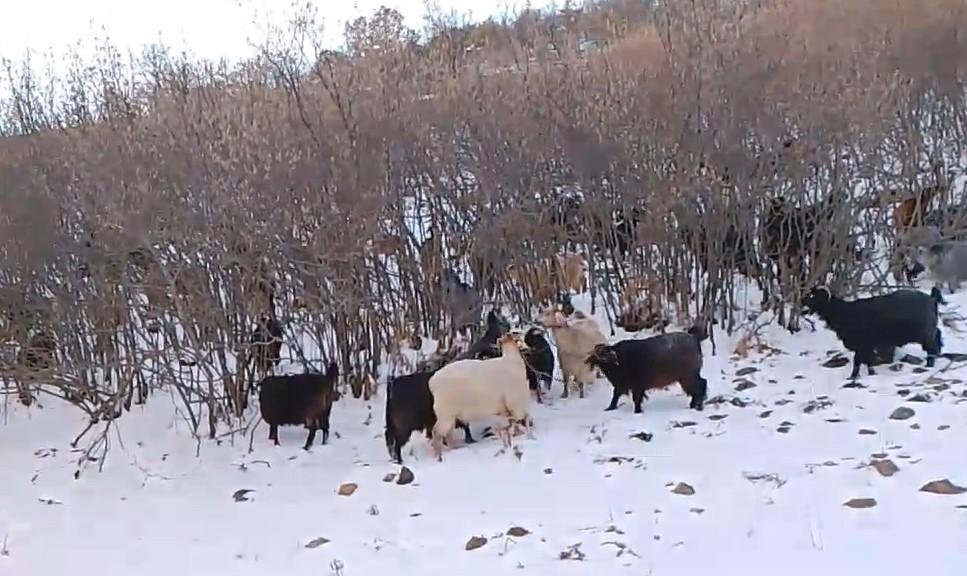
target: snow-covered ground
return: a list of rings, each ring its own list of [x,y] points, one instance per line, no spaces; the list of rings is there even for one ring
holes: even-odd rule
[[[753,351],[744,359],[731,356],[735,343],[718,334],[718,355],[704,342],[711,401],[704,412],[691,411],[679,388],[651,394],[642,415],[633,415],[629,398],[615,412],[605,413],[611,387],[601,379],[586,398],[559,399],[559,383],[545,405],[535,405],[536,439],[516,438],[517,453],[504,451],[495,437],[446,452],[442,463],[435,462],[425,438],[414,436],[403,455],[416,480],[407,486],[383,480],[400,469],[389,461],[382,437],[384,401],[381,395],[369,403],[344,397],[334,408],[331,444],[303,452],[304,430],[292,427],[280,431],[281,448],[270,445],[264,424],[256,432],[254,451],[248,452],[248,437],[197,444],[162,394],[121,419],[102,473],[91,470],[74,480],[75,458],[68,443],[84,424],[74,410],[49,399],[29,410],[11,404],[6,424],[0,424],[0,575],[83,574],[113,575],[386,574],[615,574],[963,574],[967,561],[967,494],[943,495],[920,491],[924,483],[944,479],[967,487],[967,368],[942,358],[933,370],[904,363],[861,378],[862,388],[843,388],[851,367],[828,368],[821,365],[840,344],[820,323],[794,336],[776,327],[763,330],[763,340],[775,350]],[[967,338],[945,326],[945,352],[967,352]],[[967,313],[967,294],[960,294],[942,311]],[[874,507],[851,508],[847,500],[874,498]],[[907,420],[890,419],[899,406],[915,411]],[[477,535],[488,541],[470,552],[465,545]],[[350,496],[336,493],[348,481],[358,486]],[[917,345],[897,353],[925,357]],[[650,441],[632,435],[650,432]]]

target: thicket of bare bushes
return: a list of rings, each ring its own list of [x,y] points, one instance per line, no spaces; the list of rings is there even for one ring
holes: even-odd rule
[[[281,320],[288,344],[314,342],[295,356],[316,367],[335,357],[351,383],[361,381],[404,336],[449,334],[454,310],[440,280],[443,269],[454,269],[481,294],[529,316],[534,301],[506,280],[506,267],[550,257],[568,242],[589,257],[594,300],[614,317],[638,298],[683,317],[718,318],[726,328],[745,318],[734,271],[752,276],[771,295],[765,306],[793,311],[800,291],[818,280],[855,290],[864,271],[884,269],[872,256],[875,241],[891,240],[890,202],[917,189],[962,161],[967,143],[967,9],[961,0],[697,0],[671,3],[622,0],[550,15],[528,12],[511,20],[462,27],[436,21],[422,41],[387,9],[347,27],[347,51],[325,51],[311,13],[281,30],[251,59],[235,67],[198,61],[154,47],[131,59],[104,45],[93,62],[76,61],[59,77],[29,63],[5,63],[0,121],[0,342],[6,342],[1,374],[8,392],[66,396],[98,421],[109,420],[162,385],[179,397],[194,428],[215,435],[219,420],[238,427],[252,378],[251,332],[259,320]],[[53,360],[26,362],[23,348],[39,335],[57,342]],[[624,255],[610,225],[620,214],[634,225],[636,247]],[[559,216],[560,196],[578,189],[586,199],[565,222]],[[651,287],[646,294],[622,289],[628,285]],[[770,221],[778,235],[762,238]]]

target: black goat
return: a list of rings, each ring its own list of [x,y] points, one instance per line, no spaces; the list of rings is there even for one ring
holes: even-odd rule
[[[525,361],[528,381],[530,389],[535,391],[538,402],[542,404],[541,383],[548,391],[551,387],[555,360],[553,352],[542,330],[533,326],[526,334],[524,341],[528,348],[521,353]]]
[[[261,416],[270,426],[269,438],[278,446],[278,426],[304,424],[309,431],[304,449],[308,450],[314,442],[316,431],[321,428],[323,435],[323,444],[327,444],[329,433],[329,421],[332,404],[336,397],[335,385],[339,374],[338,366],[334,363],[330,363],[325,374],[312,374],[269,376],[261,380],[259,396]]]
[[[942,337],[938,325],[938,305],[940,298],[939,290],[935,290],[929,295],[916,290],[899,290],[886,295],[860,299],[848,302],[836,297],[825,287],[815,287],[803,300],[804,311],[816,313],[838,337],[846,348],[854,352],[854,361],[850,379],[858,378],[861,364],[866,364],[870,375],[874,374],[873,365],[877,363],[877,355],[895,347],[911,343],[919,343],[927,354],[927,366],[932,367],[942,348]]]
[[[600,368],[614,388],[613,397],[606,411],[615,410],[621,396],[630,392],[633,399],[635,413],[642,413],[641,404],[648,390],[664,388],[677,380],[691,400],[690,408],[702,411],[707,393],[707,382],[700,374],[703,361],[700,343],[707,336],[703,330],[693,329],[687,333],[681,332],[663,334],[644,339],[633,339],[623,340],[611,345],[597,344],[586,360],[588,366]]]
[[[494,309],[487,313],[486,331],[464,352],[453,359],[454,361],[465,359],[481,359],[494,358],[500,356],[500,351],[497,344],[499,338],[510,330],[510,325],[506,318]]]
[[[402,449],[414,431],[423,430],[427,438],[431,438],[432,429],[436,422],[436,416],[433,409],[433,396],[428,384],[430,377],[436,372],[426,371],[388,379],[386,387],[385,439],[388,452],[395,462],[402,464]],[[474,443],[469,425],[458,421],[457,425],[463,429],[466,444]]]

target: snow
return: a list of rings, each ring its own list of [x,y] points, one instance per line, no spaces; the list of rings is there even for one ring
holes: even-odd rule
[[[110,448],[102,473],[93,467],[74,480],[77,456],[68,444],[84,423],[75,410],[49,398],[29,409],[9,401],[0,437],[0,574],[22,576],[96,571],[101,575],[283,574],[435,574],[458,568],[467,576],[518,573],[551,574],[811,574],[817,573],[960,574],[967,560],[967,508],[967,495],[937,495],[918,491],[928,481],[949,478],[954,484],[967,485],[964,439],[967,428],[967,369],[944,358],[922,374],[906,363],[898,373],[884,366],[860,380],[867,388],[843,389],[851,367],[822,368],[830,350],[843,350],[835,336],[819,324],[794,335],[772,325],[762,332],[762,340],[782,353],[753,351],[745,360],[729,357],[736,343],[717,331],[717,355],[704,343],[710,397],[742,398],[748,404],[709,403],[704,412],[691,411],[679,387],[651,394],[642,415],[634,415],[626,397],[617,411],[605,413],[611,387],[600,379],[584,398],[561,399],[559,381],[542,406],[534,404],[536,439],[515,438],[520,458],[474,424],[478,444],[445,450],[443,463],[435,462],[426,438],[414,435],[403,456],[416,481],[404,486],[382,480],[400,469],[389,461],[383,439],[383,395],[366,402],[344,396],[334,408],[330,444],[302,452],[305,430],[293,427],[280,429],[281,447],[271,446],[264,423],[257,429],[251,454],[247,435],[195,442],[171,401],[161,392],[122,418],[109,436]],[[867,466],[875,453],[886,454],[900,469],[890,478]],[[944,326],[945,352],[967,352],[967,337]],[[735,392],[735,372],[750,366],[758,370],[743,376],[757,386]],[[957,294],[942,311],[946,314],[967,311],[967,294]],[[843,505],[852,498],[875,498],[876,507],[856,510]],[[905,422],[888,418],[899,405],[917,412]],[[486,536],[489,543],[471,552],[463,549],[471,536]],[[833,405],[806,413],[803,408],[824,395]],[[577,544],[584,560],[561,560],[559,555]],[[929,403],[909,402],[897,392],[932,395]],[[336,495],[344,481],[359,485],[351,496]],[[671,491],[680,481],[694,487],[694,496]],[[513,525],[531,532],[523,537],[504,536]],[[897,353],[924,357],[919,347],[910,345]],[[628,437],[641,431],[654,434],[648,442]],[[239,489],[252,490],[242,502],[232,496]],[[330,541],[310,549],[305,545],[322,536]],[[787,433],[776,431],[784,421],[791,423]]]

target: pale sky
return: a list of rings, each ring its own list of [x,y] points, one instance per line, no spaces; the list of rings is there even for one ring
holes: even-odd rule
[[[225,57],[232,59],[251,54],[250,40],[257,43],[264,37],[265,23],[283,24],[292,6],[291,0],[0,0],[0,56],[19,60],[28,49],[40,52],[52,51],[61,54],[82,39],[87,41],[106,32],[116,46],[139,53],[144,45],[162,40],[165,44],[177,48],[187,48],[198,56],[215,59]],[[300,4],[310,3],[316,6],[324,22],[326,35],[334,47],[341,42],[344,22],[360,15],[371,15],[381,4],[397,9],[405,16],[409,27],[422,30],[425,0],[301,0]],[[515,12],[525,5],[525,0],[430,0],[444,11],[470,16],[476,20],[507,11]],[[533,6],[546,5],[547,2],[534,1]]]

